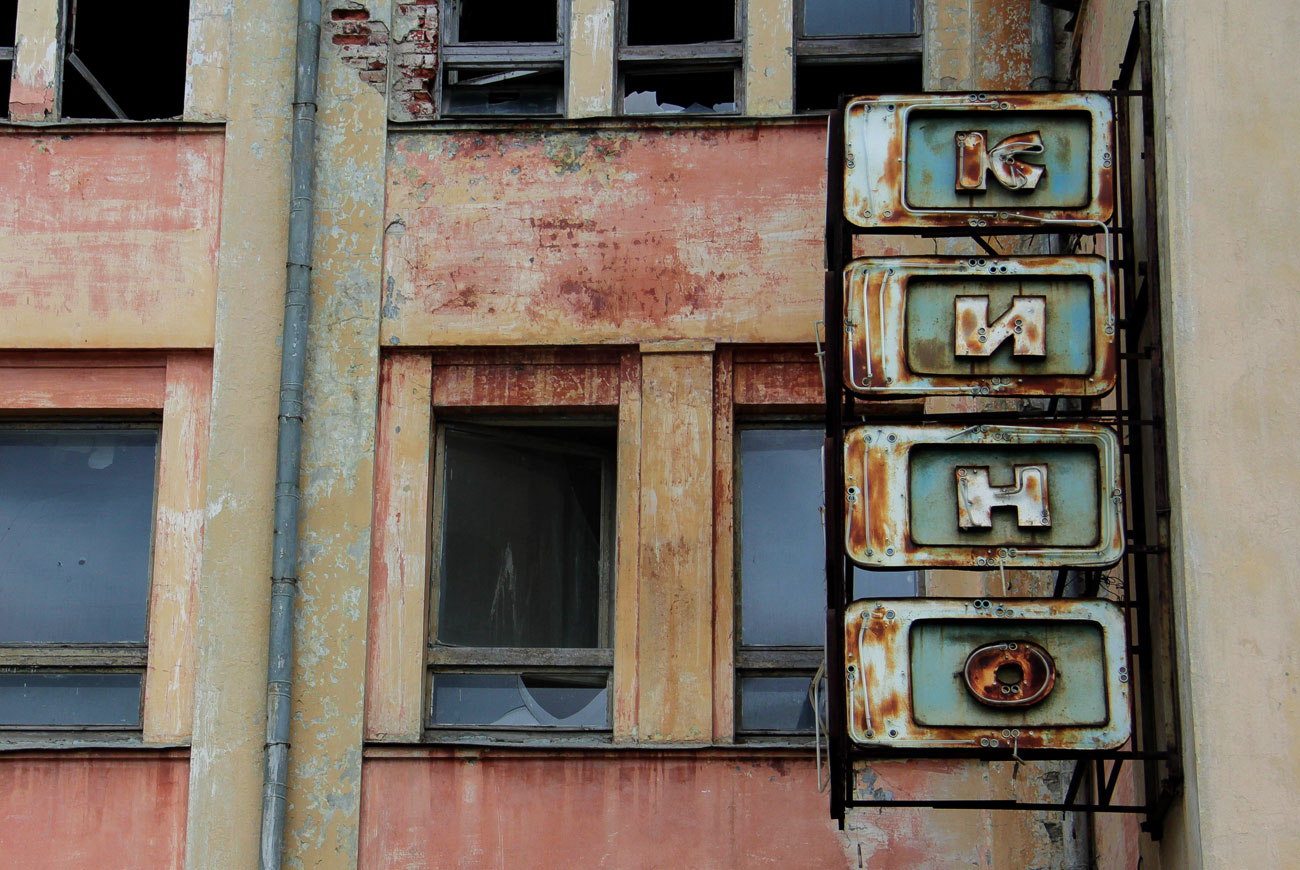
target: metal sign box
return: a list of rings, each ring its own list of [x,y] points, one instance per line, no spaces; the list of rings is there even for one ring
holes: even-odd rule
[[[853,224],[878,231],[947,228],[1043,227],[1045,221],[1106,222],[1113,212],[1114,122],[1112,103],[1105,95],[1088,93],[980,94],[901,95],[857,98],[846,104],[845,116],[844,217]]]
[[[956,568],[986,570],[997,568],[1100,567],[1116,563],[1123,555],[1124,535],[1119,444],[1113,429],[1092,423],[1046,423],[1034,425],[973,425],[923,424],[856,427],[845,432],[845,553],[856,563],[867,568]]]
[[[889,398],[906,395],[1101,396],[1114,388],[1116,368],[1116,316],[1109,265],[1105,258],[1084,256],[1037,256],[1029,257],[894,257],[861,259],[851,262],[844,272],[845,320],[843,375],[846,388],[863,395]]]
[[[854,742],[877,747],[1101,750],[1121,746],[1130,736],[1131,722],[1124,616],[1118,605],[1100,600],[1036,599],[898,599],[857,601],[846,611],[845,636],[849,736]]]

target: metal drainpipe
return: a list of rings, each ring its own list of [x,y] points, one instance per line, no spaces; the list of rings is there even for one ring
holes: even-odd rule
[[[1030,89],[1037,91],[1049,91],[1055,89],[1053,80],[1055,47],[1054,34],[1053,9],[1041,0],[1037,0],[1032,5],[1030,11],[1030,29],[1031,47],[1030,70]]]
[[[274,501],[273,558],[269,640],[265,761],[259,867],[263,870],[280,870],[286,814],[293,659],[293,627],[297,587],[300,459],[303,423],[303,385],[305,373],[314,199],[314,150],[321,7],[320,0],[298,0],[291,154],[291,200],[289,213],[287,275],[283,329],[277,444],[277,467]]]

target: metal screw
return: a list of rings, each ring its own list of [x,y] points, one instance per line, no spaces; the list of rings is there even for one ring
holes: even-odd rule
[[[981,738],[980,743],[981,747],[986,747],[990,746],[988,738]]]
[[[890,737],[897,737],[898,733],[896,729],[890,729],[889,734]]]
[[[895,616],[895,612],[892,610],[886,610],[886,620],[892,620]]]
[[[894,551],[892,547],[890,547],[886,549],[886,556],[890,556],[894,555]]]

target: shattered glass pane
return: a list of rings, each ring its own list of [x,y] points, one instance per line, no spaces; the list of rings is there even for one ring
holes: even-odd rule
[[[562,112],[563,79],[560,70],[544,69],[447,69],[443,86],[443,115],[553,115]]]
[[[630,72],[625,75],[624,113],[629,114],[683,114],[706,113],[733,114],[737,111],[734,88],[734,73],[731,68],[686,72]]]
[[[95,643],[145,641],[150,568],[157,433],[157,429],[0,429],[0,603],[0,642],[78,642]]]
[[[600,729],[609,727],[608,678],[605,674],[546,675],[438,673],[433,679],[432,723],[441,725],[588,728]]]
[[[914,33],[915,29],[913,0],[803,0],[804,17],[803,36],[854,36]]]
[[[43,726],[76,725],[133,727],[140,724],[142,674],[136,673],[116,674],[72,673],[0,673],[0,726]]]

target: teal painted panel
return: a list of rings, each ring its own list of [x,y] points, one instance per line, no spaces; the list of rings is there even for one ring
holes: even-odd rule
[[[968,280],[940,279],[916,276],[907,282],[904,319],[907,367],[912,373],[929,375],[1090,375],[1094,367],[1093,330],[1093,287],[1087,275],[1069,278],[1037,278],[1030,276]],[[1007,340],[989,357],[957,357],[954,352],[955,318],[955,297],[961,295],[989,296],[989,322],[993,322],[1005,312],[1017,295],[1040,295],[1046,297],[1045,357],[1013,356],[1013,341]]]
[[[909,646],[913,720],[927,726],[1061,727],[1102,725],[1107,722],[1106,661],[1103,630],[1098,623],[1079,620],[920,620],[910,625]],[[966,689],[962,673],[968,655],[982,645],[1005,641],[1028,641],[1039,645],[1054,658],[1057,670],[1055,686],[1041,702],[1030,707],[998,709],[977,702]]]
[[[1100,541],[1099,516],[1100,467],[1097,452],[1086,446],[924,444],[910,450],[908,462],[908,483],[911,538],[917,546],[1027,546],[1056,548],[1095,547]],[[1048,467],[1047,499],[1053,525],[1045,528],[1020,528],[1013,509],[994,509],[991,529],[961,530],[958,525],[958,507],[955,469],[959,466],[989,466],[992,486],[1011,485],[1014,481],[1013,465],[1042,464]]]
[[[1037,112],[993,113],[985,111],[917,111],[909,114],[906,132],[906,204],[912,208],[1084,208],[1092,201],[1091,118],[1087,112]],[[986,131],[990,149],[1007,136],[1036,130],[1043,137],[1043,154],[1019,156],[1022,162],[1046,166],[1046,172],[1034,190],[1017,191],[1006,189],[989,174],[986,191],[960,192],[956,189],[957,165],[956,133],[971,130]]]

